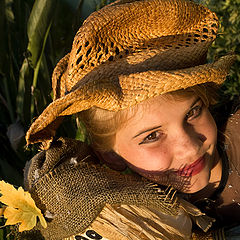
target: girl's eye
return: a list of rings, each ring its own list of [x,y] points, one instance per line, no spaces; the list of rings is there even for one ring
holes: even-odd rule
[[[202,104],[200,105],[198,105],[194,107],[187,113],[186,118],[186,119],[191,121],[192,120],[195,118],[198,118],[196,117],[200,116],[200,115],[202,111],[202,107],[203,108]]]
[[[161,134],[157,131],[153,132],[143,139],[143,141],[139,143],[139,145],[149,143],[154,142],[158,140],[159,140]]]

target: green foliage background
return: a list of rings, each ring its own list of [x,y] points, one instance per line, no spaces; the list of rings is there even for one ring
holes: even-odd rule
[[[1,35],[0,42],[0,178],[17,186],[22,185],[23,179],[23,169],[26,161],[30,159],[36,152],[36,149],[29,149],[25,148],[25,143],[24,136],[33,119],[41,113],[46,105],[51,102],[51,75],[55,65],[64,55],[70,51],[73,38],[77,30],[81,25],[84,19],[92,12],[111,2],[111,0],[0,0],[0,31]],[[230,99],[239,94],[240,88],[240,0],[199,0],[199,2],[207,6],[218,14],[221,24],[218,37],[210,51],[209,56],[209,60],[213,60],[214,58],[225,54],[230,51],[237,52],[237,60],[233,67],[229,78],[222,88],[225,96]],[[81,137],[81,133],[76,131],[75,122],[72,118],[67,118],[60,128],[58,134],[77,138]],[[9,229],[3,228],[0,232],[0,239],[11,239],[8,235]]]
[[[237,55],[237,60],[233,66],[230,73],[230,77],[228,79],[225,83],[222,89],[224,94],[229,98],[233,98],[235,96],[239,96],[240,92],[240,16],[240,0],[200,0],[200,4],[201,3],[208,7],[217,14],[220,22],[219,34],[210,51],[209,55],[209,59],[213,60],[215,58],[226,54],[230,52],[235,52]]]

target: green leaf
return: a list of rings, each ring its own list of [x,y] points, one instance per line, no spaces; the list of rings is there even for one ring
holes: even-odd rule
[[[48,33],[51,22],[53,18],[56,6],[57,1],[55,0],[36,0],[33,7],[28,23],[28,27],[27,32],[29,40],[29,43],[27,48],[30,54],[29,55],[28,59],[32,67],[35,68],[37,65],[39,59],[42,52],[44,41],[46,41],[46,34]]]
[[[44,53],[44,50],[47,38],[51,25],[50,23],[49,25],[46,32],[44,36],[43,44],[40,55],[35,68],[34,71],[34,76],[32,86],[32,90],[34,91],[37,85],[37,83],[38,75],[41,64],[42,57]],[[33,118],[34,114],[34,95],[32,95],[30,111],[31,113],[31,119]]]
[[[18,93],[16,97],[16,110],[22,121],[22,122],[29,123],[30,121],[30,107],[31,91],[30,86],[32,79],[32,70],[27,59],[25,58],[20,71],[19,76]]]

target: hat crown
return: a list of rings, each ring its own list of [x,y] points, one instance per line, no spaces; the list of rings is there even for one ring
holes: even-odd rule
[[[207,49],[216,36],[218,25],[218,21],[216,15],[206,8],[202,6],[189,1],[177,0],[144,0],[140,1],[119,1],[96,12],[89,16],[77,33],[74,40],[67,67],[64,77],[64,83],[61,90],[61,94],[54,94],[61,96],[70,91],[84,76],[95,68],[106,62],[111,62],[122,58],[133,63],[144,61],[149,57],[153,60],[148,60],[147,64],[150,69],[154,68],[168,70],[194,66],[203,63],[205,60]]]
[[[206,8],[191,1],[185,0],[120,0],[90,15],[76,34],[71,51],[57,65],[53,73],[52,82],[54,100],[31,126],[26,136],[27,143],[44,142],[48,148],[56,130],[60,124],[63,116],[77,113],[95,106],[110,111],[117,111],[131,107],[149,98],[161,95],[170,92],[209,82],[220,84],[224,81],[231,65],[236,57],[232,55],[225,56],[213,63],[205,64],[207,51],[217,34],[218,22],[216,15]]]

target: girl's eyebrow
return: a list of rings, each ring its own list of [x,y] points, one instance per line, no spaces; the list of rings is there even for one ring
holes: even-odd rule
[[[154,128],[146,129],[141,131],[133,137],[133,139],[139,136],[144,133],[155,130],[161,127],[161,124],[160,126],[152,127]],[[198,101],[202,99],[199,97],[198,98],[194,100],[194,101],[191,105],[189,109],[191,110]]]
[[[201,100],[201,98],[199,96],[192,104],[189,109],[191,110],[197,102]]]
[[[139,136],[144,133],[155,130],[161,127],[161,126],[162,125],[158,126],[148,129],[143,130],[133,137],[133,139]]]

